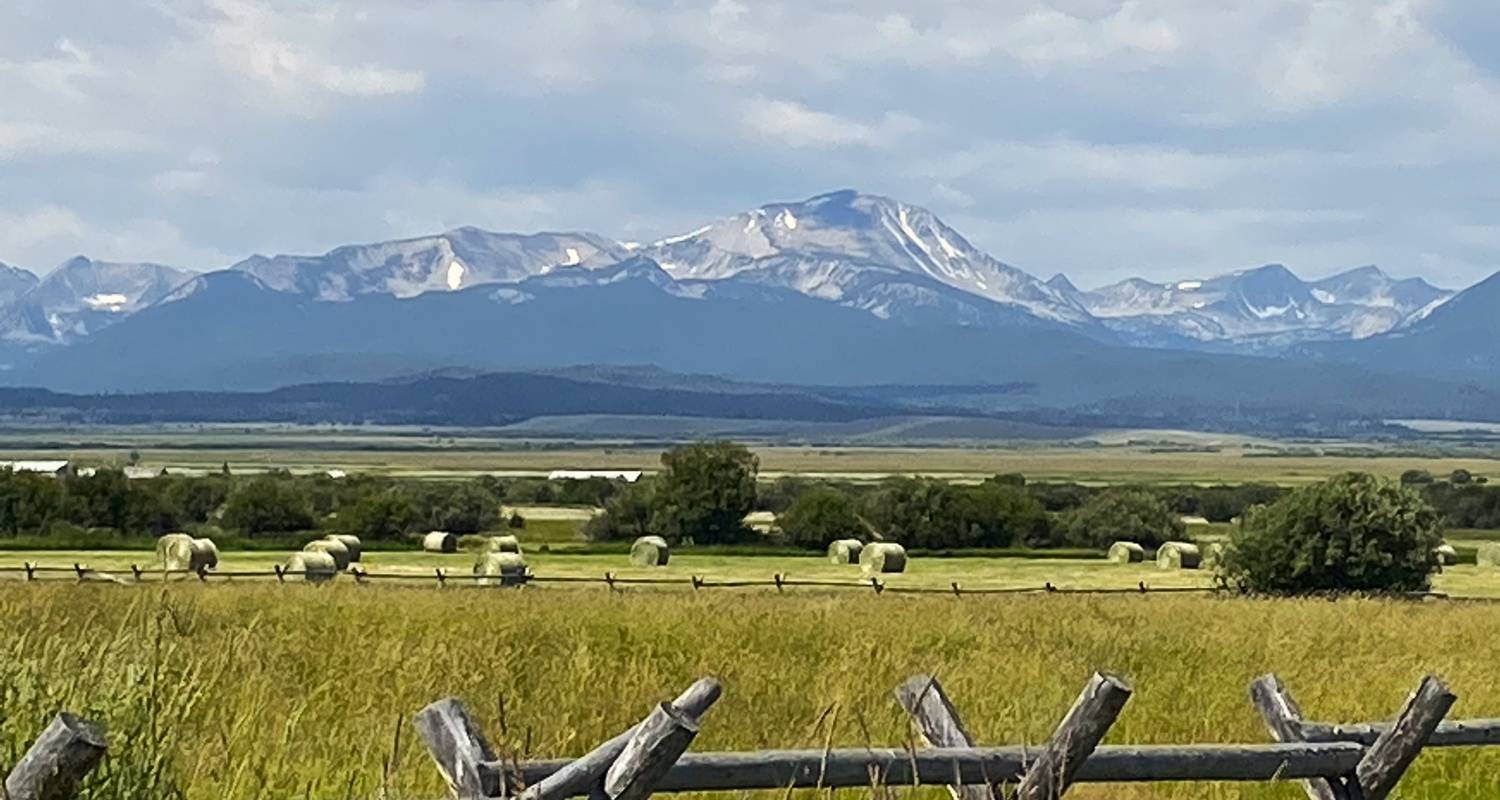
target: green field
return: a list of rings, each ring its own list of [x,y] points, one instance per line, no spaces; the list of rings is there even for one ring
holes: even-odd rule
[[[1107,669],[1128,676],[1138,689],[1107,741],[1114,743],[1265,742],[1269,737],[1245,698],[1248,681],[1269,670],[1282,675],[1311,717],[1341,721],[1388,718],[1425,671],[1441,674],[1460,697],[1455,716],[1500,716],[1492,646],[1500,605],[1381,601],[1252,601],[1173,596],[998,596],[957,598],[822,592],[661,594],[575,590],[449,592],[344,586],[199,586],[191,582],[163,589],[45,584],[0,586],[0,619],[23,623],[0,626],[0,753],[15,753],[59,707],[103,718],[113,740],[111,755],[89,798],[435,798],[443,794],[436,771],[402,720],[430,701],[453,694],[465,699],[507,756],[577,755],[625,727],[699,676],[718,675],[727,687],[694,749],[901,745],[910,737],[890,690],[911,673],[941,675],[976,738],[988,744],[1038,743],[1048,735],[1092,670]],[[1399,792],[1407,800],[1500,796],[1500,750],[1432,751],[1420,757]],[[1296,785],[1156,784],[1078,787],[1069,798],[1299,798]],[[936,800],[946,793],[928,789],[915,795]]]

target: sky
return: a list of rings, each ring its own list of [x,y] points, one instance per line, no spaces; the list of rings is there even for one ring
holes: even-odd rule
[[[1085,288],[1132,276],[1166,280],[1205,276],[1276,261],[1309,278],[1364,264],[1458,288],[1500,270],[1500,20],[1490,0],[999,0],[913,3],[888,0],[714,0],[710,2],[467,0],[320,2],[289,0],[7,0],[0,9],[0,260],[44,273],[72,255],[218,269],[254,253],[319,253],[341,244],[423,235],[467,224],[502,231],[589,230],[624,240],[652,241],[758,205],[850,187],[930,208],[982,249],[1044,278],[1062,270]]]

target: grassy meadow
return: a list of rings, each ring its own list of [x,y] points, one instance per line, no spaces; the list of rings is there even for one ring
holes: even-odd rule
[[[1112,670],[1133,680],[1138,690],[1108,740],[1112,743],[1255,742],[1268,740],[1244,693],[1251,678],[1270,670],[1282,675],[1311,717],[1343,721],[1389,717],[1425,671],[1443,675],[1460,698],[1454,716],[1500,716],[1500,684],[1493,680],[1493,645],[1500,605],[1394,601],[1248,601],[1179,596],[1005,596],[950,598],[814,592],[701,593],[663,602],[660,594],[577,590],[460,592],[347,586],[137,587],[0,584],[0,759],[10,760],[60,707],[95,715],[110,725],[113,751],[84,796],[95,798],[435,798],[443,795],[438,775],[404,721],[429,701],[454,694],[470,704],[493,740],[511,756],[581,755],[702,675],[719,675],[727,688],[694,749],[902,745],[910,736],[890,690],[911,673],[939,674],[976,737],[987,744],[1043,741],[1093,669]],[[1500,796],[1500,750],[1432,750],[1420,757],[1398,795],[1403,798],[1464,798]],[[1156,784],[1078,787],[1069,798],[1301,798],[1296,785]]]

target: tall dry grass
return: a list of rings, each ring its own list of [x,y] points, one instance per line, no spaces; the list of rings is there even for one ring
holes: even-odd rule
[[[1110,669],[1132,678],[1138,688],[1109,741],[1138,743],[1267,741],[1244,693],[1254,675],[1280,672],[1311,717],[1346,720],[1389,717],[1425,671],[1443,675],[1459,695],[1458,716],[1500,716],[1500,683],[1495,680],[1500,607],[1435,603],[1219,600],[1168,596],[932,598],[817,595],[608,593],[600,590],[449,591],[341,586],[175,586],[167,588],[31,585],[0,588],[0,758],[9,763],[59,708],[101,717],[110,727],[111,756],[89,785],[90,798],[440,797],[438,774],[402,721],[431,700],[452,694],[466,699],[501,748],[524,757],[578,754],[617,732],[701,675],[720,675],[727,687],[694,747],[712,749],[906,743],[910,734],[890,691],[912,672],[939,674],[978,740],[995,745],[1042,742],[1093,669]],[[1449,750],[1423,755],[1401,789],[1402,798],[1500,797],[1500,751]],[[1158,785],[1078,788],[1069,798],[1301,797],[1296,786]]]

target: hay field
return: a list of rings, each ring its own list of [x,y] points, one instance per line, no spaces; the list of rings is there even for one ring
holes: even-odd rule
[[[442,795],[436,772],[401,720],[438,696],[458,695],[470,703],[493,739],[513,754],[577,755],[626,726],[699,675],[718,675],[728,687],[694,748],[902,744],[908,732],[889,690],[914,671],[939,673],[978,739],[988,743],[1034,743],[1045,739],[1091,670],[1105,668],[1130,676],[1138,688],[1109,741],[1142,743],[1266,741],[1266,735],[1245,697],[1251,678],[1270,669],[1283,675],[1311,717],[1343,720],[1388,717],[1424,671],[1441,673],[1460,697],[1455,715],[1500,716],[1500,683],[1493,681],[1493,646],[1500,606],[1440,603],[1212,600],[1177,596],[964,598],[771,593],[687,595],[669,604],[652,595],[595,592],[451,592],[355,587],[204,587],[188,584],[164,590],[62,585],[0,586],[0,619],[19,623],[0,627],[0,758],[8,757],[59,707],[101,716],[110,726],[115,749],[90,798],[435,798]],[[1500,751],[1430,751],[1418,761],[1399,794],[1408,800],[1500,796]],[[1295,785],[1160,785],[1079,787],[1069,798],[1301,798]]]

